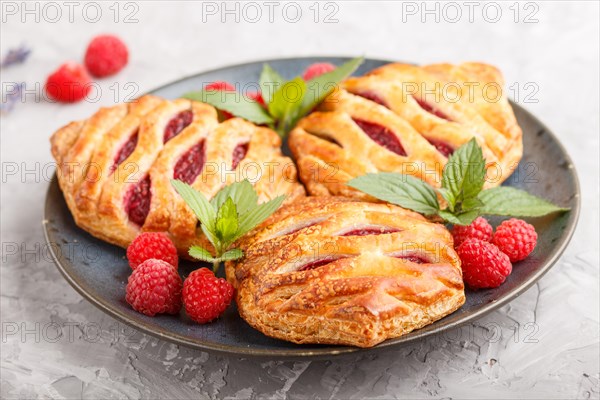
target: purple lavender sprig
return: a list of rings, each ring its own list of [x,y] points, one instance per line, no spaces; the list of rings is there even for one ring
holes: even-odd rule
[[[26,86],[25,82],[20,82],[13,87],[9,92],[2,96],[4,100],[0,104],[0,113],[7,114],[11,112],[14,107],[21,99],[21,95]]]
[[[16,48],[10,49],[6,55],[3,58],[0,64],[0,67],[3,68],[13,65],[20,64],[25,62],[32,50],[28,48],[24,45],[20,45],[22,46]]]

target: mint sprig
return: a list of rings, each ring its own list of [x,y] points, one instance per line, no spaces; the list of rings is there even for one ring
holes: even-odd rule
[[[200,222],[202,231],[213,246],[215,253],[214,257],[207,249],[195,245],[190,247],[189,256],[202,261],[213,263],[213,270],[217,270],[220,263],[224,261],[234,260],[243,257],[243,253],[241,249],[231,247],[233,243],[265,220],[279,208],[286,197],[281,196],[258,205],[258,197],[252,185],[246,180],[234,183],[223,188],[209,201],[204,195],[187,184],[178,180],[170,180],[173,186],[194,213]]]
[[[425,182],[408,175],[396,173],[385,173],[369,174],[350,180],[347,185],[379,199],[407,208],[428,216],[438,216],[447,222],[460,225],[468,225],[480,215],[493,215],[523,217],[536,217],[552,213],[566,211],[570,209],[557,206],[522,190],[511,187],[498,187],[482,191],[485,180],[485,161],[480,146],[472,139],[455,151],[444,168],[442,176],[442,187],[437,189]],[[446,201],[446,207],[442,209],[438,201],[437,193]]]
[[[298,76],[286,82],[280,74],[267,64],[264,64],[259,80],[259,84],[266,107],[234,91],[225,92],[209,90],[203,90],[186,93],[182,97],[207,103],[218,109],[226,111],[234,115],[248,120],[257,124],[264,124],[277,131],[282,138],[295,126],[300,119],[311,111],[327,97],[339,84],[343,80],[352,74],[360,65],[364,61],[363,57],[353,59],[326,73],[307,81]]]

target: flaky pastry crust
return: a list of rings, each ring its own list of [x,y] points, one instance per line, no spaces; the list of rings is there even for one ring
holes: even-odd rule
[[[287,202],[304,195],[304,189],[297,181],[295,164],[280,152],[281,141],[275,131],[235,118],[219,123],[216,110],[212,106],[183,99],[169,101],[148,94],[134,102],[101,109],[87,120],[73,122],[60,129],[51,137],[52,153],[57,163],[57,176],[68,206],[78,226],[101,239],[125,248],[142,231],[167,231],[183,256],[191,244],[209,245],[197,225],[196,217],[170,184],[172,178],[184,180],[210,198],[224,185],[244,179],[252,182],[262,202],[280,195],[287,195]]]
[[[505,94],[503,77],[495,67],[479,63],[466,63],[458,65],[436,64],[422,67],[397,63],[383,66],[363,76],[349,79],[323,102],[318,110],[305,117],[290,134],[289,146],[297,163],[301,179],[311,195],[341,195],[364,199],[369,197],[345,185],[348,180],[367,173],[386,172],[397,172],[415,176],[437,187],[441,185],[441,174],[449,154],[474,137],[481,147],[488,166],[486,187],[497,186],[511,175],[522,156],[522,133]]]
[[[341,197],[310,197],[283,207],[266,222],[241,242],[245,257],[239,261],[227,263],[226,270],[228,279],[236,288],[236,299],[240,314],[250,325],[269,336],[298,343],[324,343],[370,347],[387,339],[397,337],[429,324],[458,309],[466,301],[459,260],[453,248],[452,237],[443,225],[431,223],[418,214],[392,205],[362,202]]]

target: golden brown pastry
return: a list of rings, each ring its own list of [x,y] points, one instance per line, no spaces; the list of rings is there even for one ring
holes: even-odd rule
[[[503,90],[504,82],[499,71],[491,66],[478,63],[465,63],[460,65],[438,64],[421,67],[404,64],[389,64],[372,71],[365,76],[348,79],[320,106],[319,110],[302,119],[290,135],[289,144],[297,163],[301,179],[311,195],[341,195],[367,199],[367,196],[345,185],[349,179],[369,173],[382,172],[397,172],[415,176],[437,187],[441,185],[441,173],[449,155],[456,149],[474,137],[481,146],[488,165],[488,187],[499,185],[513,172],[522,155],[522,133]]]
[[[458,309],[466,301],[459,260],[453,248],[452,237],[443,225],[431,223],[419,214],[392,205],[362,202],[340,197],[309,197],[283,207],[259,228],[241,242],[245,258],[227,264],[227,277],[236,288],[236,299],[240,314],[250,325],[269,336],[298,343],[324,343],[370,347],[387,339],[397,337],[429,324]]]
[[[281,140],[275,132],[267,128],[257,126],[236,117],[219,124],[216,111],[212,106],[183,99],[171,101],[148,95],[134,102],[101,109],[87,120],[73,122],[58,130],[51,138],[52,153],[57,162],[57,176],[68,206],[78,226],[99,238],[125,248],[142,231],[164,231],[170,234],[181,254],[186,255],[190,244],[197,243],[208,247],[208,242],[202,235],[194,215],[170,184],[172,178],[185,181],[210,198],[223,186],[234,181],[249,179],[253,184],[262,202],[283,194],[287,195],[287,202],[304,194],[304,189],[297,181],[295,167],[289,158],[282,156],[280,150]]]

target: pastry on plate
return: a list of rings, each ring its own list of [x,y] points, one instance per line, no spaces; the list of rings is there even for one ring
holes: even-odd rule
[[[250,325],[269,336],[297,343],[322,343],[370,347],[387,339],[397,337],[427,325],[457,310],[465,301],[464,289],[459,260],[453,248],[452,237],[443,225],[429,222],[419,214],[393,205],[363,202],[350,198],[332,197],[310,197],[283,207],[259,228],[240,243],[245,255],[241,260],[226,265],[227,278],[236,288],[236,299],[240,314]]]
[[[190,184],[210,198],[223,186],[236,180],[248,179],[253,184],[262,201],[284,194],[289,202],[305,193],[302,185],[298,183],[294,164],[280,152],[281,140],[275,132],[265,127],[259,127],[237,117],[220,123],[216,111],[212,106],[183,99],[166,100],[147,94],[134,102],[101,109],[88,119],[71,123],[58,130],[51,138],[52,153],[57,163],[57,177],[68,206],[78,226],[99,238],[125,248],[142,231],[164,231],[169,233],[181,254],[185,255],[190,245],[194,243],[209,246],[197,224],[195,216],[171,185],[170,180],[174,178]]]
[[[513,172],[522,156],[522,133],[504,91],[504,83],[500,72],[492,66],[478,63],[466,63],[458,65],[436,64],[422,67],[393,63],[376,69],[363,76],[348,79],[312,113],[300,121],[289,137],[289,146],[297,162],[300,177],[311,195],[339,195],[363,198],[367,196],[345,185],[348,180],[367,173],[396,172],[413,175],[437,187],[441,185],[441,172],[453,151],[474,137],[482,149],[487,162],[487,187],[498,186]]]

